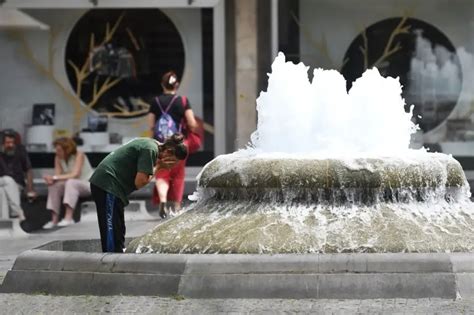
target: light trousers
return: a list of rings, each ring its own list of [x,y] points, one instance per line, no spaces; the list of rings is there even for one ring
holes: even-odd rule
[[[20,192],[22,188],[12,177],[8,176],[0,176],[0,217],[3,218],[8,219],[11,214],[15,213],[22,217],[24,216],[24,213],[20,203]]]
[[[84,180],[76,179],[69,179],[64,181],[57,181],[53,184],[48,187],[47,209],[52,210],[57,214],[61,213],[60,212],[61,203],[67,205],[73,209],[76,207],[79,197],[83,197],[88,196],[91,194],[89,182]]]

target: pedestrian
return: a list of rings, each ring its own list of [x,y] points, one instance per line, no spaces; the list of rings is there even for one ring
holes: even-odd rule
[[[102,247],[102,252],[123,252],[125,239],[124,207],[129,203],[128,198],[129,194],[143,187],[149,183],[156,171],[173,167],[179,160],[183,160],[187,155],[187,149],[183,142],[184,138],[182,134],[175,134],[163,143],[150,138],[137,138],[130,141],[108,155],[97,167],[90,180],[92,196],[96,204]]]
[[[201,146],[201,140],[199,134],[197,122],[187,97],[176,94],[180,84],[175,71],[169,71],[163,75],[161,83],[163,93],[154,99],[151,104],[148,116],[149,127],[154,138],[159,141],[163,141],[168,137],[177,132],[184,134],[185,138],[184,143],[188,148],[188,152],[194,152]],[[176,214],[180,211],[184,188],[186,158],[171,169],[163,169],[156,173],[156,179],[153,200],[155,204],[159,203],[159,213],[162,218],[167,217],[167,202],[171,203],[171,211]]]
[[[21,221],[25,219],[25,215],[20,203],[21,192],[26,191],[28,198],[33,199],[37,195],[33,187],[33,177],[31,164],[26,149],[20,142],[18,133],[12,129],[5,129],[0,134],[1,141],[0,152],[0,213],[8,211],[8,216],[13,218],[18,217]]]
[[[81,197],[90,196],[90,186],[88,181],[92,174],[93,170],[89,161],[85,153],[77,149],[77,145],[72,138],[64,137],[56,139],[53,143],[56,152],[54,163],[54,175],[44,175],[43,178],[48,186],[48,194],[46,208],[52,211],[52,219],[44,225],[42,229],[50,229],[59,226],[67,226],[75,223],[73,219],[73,214],[80,196]],[[59,223],[60,206],[64,204],[65,210],[64,218]]]

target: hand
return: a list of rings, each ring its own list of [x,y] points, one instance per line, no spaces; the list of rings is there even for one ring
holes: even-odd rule
[[[169,169],[176,165],[178,163],[178,159],[174,156],[168,156],[161,158],[158,162],[158,166],[157,168],[158,170],[163,169]]]
[[[33,190],[29,190],[27,193],[27,198],[30,203],[34,201],[37,197],[37,193]]]
[[[49,175],[44,175],[43,178],[45,181],[47,185],[52,185],[54,182],[53,176]]]
[[[27,191],[27,196],[28,198],[32,198],[33,199],[37,197],[37,195],[36,191],[35,191],[32,189]]]

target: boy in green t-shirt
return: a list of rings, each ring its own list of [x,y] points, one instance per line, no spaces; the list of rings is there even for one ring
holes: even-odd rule
[[[125,236],[124,207],[129,204],[128,197],[130,193],[143,187],[149,183],[157,169],[172,168],[178,161],[187,158],[187,149],[183,142],[184,137],[180,134],[175,134],[162,144],[151,138],[137,138],[125,144],[105,157],[103,161],[99,164],[90,179],[92,196],[96,204],[102,247],[102,252],[123,252]]]

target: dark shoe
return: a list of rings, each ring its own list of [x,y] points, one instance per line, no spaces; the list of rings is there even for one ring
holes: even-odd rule
[[[164,203],[160,203],[159,208],[159,216],[163,219],[165,219],[167,217],[167,213],[165,208],[166,204]]]

